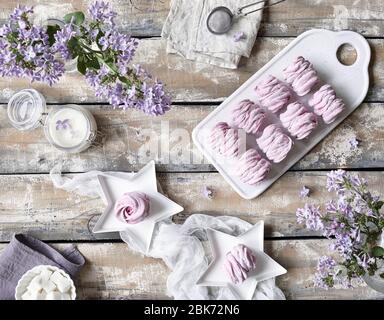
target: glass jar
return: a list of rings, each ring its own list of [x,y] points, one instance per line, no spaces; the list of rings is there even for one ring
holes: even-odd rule
[[[83,151],[91,146],[97,134],[97,126],[93,115],[86,109],[77,105],[68,105],[58,108],[56,108],[50,112],[46,118],[44,128],[45,135],[49,142],[55,147],[60,150],[71,153],[77,153]]]
[[[83,151],[92,145],[97,135],[97,124],[91,112],[83,107],[72,104],[53,108],[48,114],[46,111],[46,103],[44,97],[37,91],[33,89],[25,89],[16,93],[9,101],[7,111],[9,120],[12,126],[19,130],[25,131],[34,129],[43,124],[45,135],[50,144],[59,150],[70,153],[77,153]]]
[[[7,113],[10,122],[12,126],[19,130],[26,131],[34,129],[41,125],[42,116],[46,113],[46,102],[44,97],[37,91],[33,89],[25,89],[18,92],[12,96],[8,103]]]

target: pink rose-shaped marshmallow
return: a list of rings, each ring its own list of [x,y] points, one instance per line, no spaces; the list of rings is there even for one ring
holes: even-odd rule
[[[144,220],[148,216],[150,208],[150,199],[145,193],[141,192],[128,192],[124,193],[122,197],[116,201],[115,206],[115,213],[120,221],[130,224],[135,224],[140,222]]]
[[[291,96],[290,90],[279,80],[272,75],[268,75],[265,79],[260,82],[255,88],[256,93],[260,102],[262,106],[268,109],[272,112],[275,113],[281,110],[285,106],[286,106]]]
[[[288,105],[286,111],[280,115],[280,119],[284,127],[288,130],[291,135],[295,137],[299,140],[306,138],[314,129],[317,125],[317,118],[315,114],[308,111],[306,107],[299,102],[295,102]]]
[[[283,73],[287,82],[291,85],[293,89],[299,96],[303,96],[310,92],[312,88],[319,80],[317,73],[310,62],[303,58],[304,57],[299,56],[292,64],[283,70]]]
[[[246,280],[250,271],[256,268],[256,257],[251,250],[247,247],[241,244],[240,244],[232,248],[226,255],[226,260],[224,263],[224,267],[231,280],[235,284],[239,284]]]

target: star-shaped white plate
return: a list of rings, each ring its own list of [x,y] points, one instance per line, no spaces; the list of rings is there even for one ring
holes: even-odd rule
[[[103,199],[107,206],[104,212],[95,225],[93,229],[93,233],[101,233],[126,231],[139,245],[147,253],[149,249],[153,232],[156,223],[164,219],[183,211],[183,207],[174,202],[158,192],[157,185],[155,167],[154,161],[151,161],[136,174],[131,177],[122,178],[106,174],[98,175],[98,178],[103,196]],[[135,224],[128,224],[121,221],[116,217],[114,210],[115,203],[125,192],[140,191],[146,193],[150,199],[150,210],[149,214],[142,222]]]
[[[258,282],[263,281],[283,274],[288,271],[264,253],[263,243],[264,239],[264,222],[260,221],[247,231],[241,235],[237,237],[212,229],[206,229],[212,251],[213,259],[207,269],[198,280],[197,284],[203,286],[224,286],[229,288],[235,296],[242,300],[248,300],[252,299],[254,293]],[[231,282],[230,278],[227,274],[224,265],[226,255],[235,245],[243,244],[252,250],[256,257],[256,268],[248,274],[248,278],[242,283],[237,285]]]

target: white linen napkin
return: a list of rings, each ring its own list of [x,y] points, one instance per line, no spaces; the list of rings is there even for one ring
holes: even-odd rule
[[[215,35],[209,32],[206,23],[207,18],[212,9],[221,6],[228,7],[232,12],[236,12],[239,7],[252,3],[252,0],[172,0],[169,14],[162,29],[162,37],[167,39],[167,52],[179,54],[188,59],[210,64],[226,68],[236,69],[242,56],[249,57],[251,53],[258,31],[262,16],[262,10],[240,18],[235,21],[233,27],[228,33],[221,35]],[[239,41],[235,41],[235,35],[240,32],[244,32],[244,38]],[[249,11],[263,6],[262,3],[248,9]]]

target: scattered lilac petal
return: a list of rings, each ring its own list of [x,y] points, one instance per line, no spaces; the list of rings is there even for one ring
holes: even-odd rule
[[[354,137],[352,138],[348,141],[350,145],[350,149],[352,150],[356,150],[357,149],[359,144],[359,140],[357,139],[355,138],[357,137]]]
[[[305,186],[304,185],[300,191],[300,197],[302,198],[309,197],[310,192],[311,190]]]
[[[203,189],[202,194],[203,192],[204,197],[208,198],[209,199],[213,199],[214,195],[213,189],[207,186],[204,186]]]
[[[236,32],[233,37],[235,42],[239,42],[241,40],[246,39],[246,36],[244,32],[240,31],[238,32]]]

